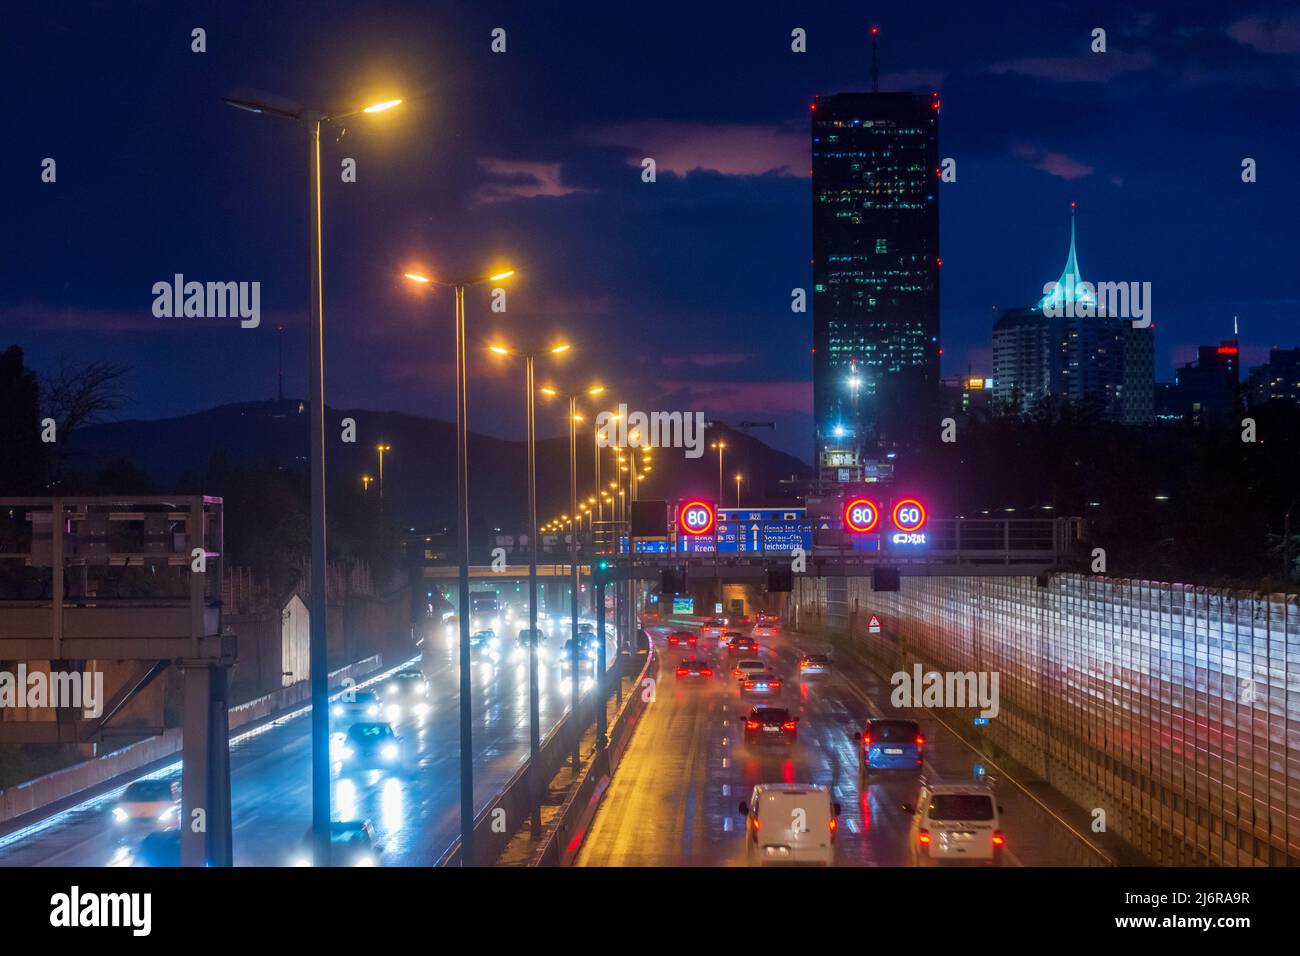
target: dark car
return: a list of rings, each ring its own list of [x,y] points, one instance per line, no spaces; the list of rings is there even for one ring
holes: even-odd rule
[[[371,770],[381,770],[396,771],[402,769],[402,741],[393,731],[391,726],[384,722],[354,723],[343,737],[334,756],[342,774]]]
[[[688,679],[711,679],[714,674],[711,661],[707,659],[698,659],[693,657],[679,663],[675,671],[677,680]]]
[[[144,838],[131,856],[131,867],[181,867],[181,832],[178,828],[164,831],[155,831]]]
[[[791,715],[787,708],[775,707],[754,707],[744,722],[744,737],[746,745],[765,743],[781,743],[787,746],[793,745],[797,737],[797,725],[800,718]]]
[[[330,863],[334,866],[377,866],[384,847],[375,844],[374,828],[370,820],[358,821],[332,821],[330,825]],[[297,856],[292,860],[293,866],[312,866],[312,831],[309,827],[301,841]]]
[[[698,637],[695,633],[687,631],[674,631],[668,637],[669,646],[676,647],[696,647],[698,643]]]
[[[729,654],[740,653],[756,653],[758,648],[757,644],[753,639],[748,637],[739,636],[730,639],[727,644],[727,649]]]
[[[853,735],[859,742],[859,774],[864,777],[872,770],[883,769],[915,769],[922,766],[925,740],[916,721],[884,718],[867,720],[862,733]]]

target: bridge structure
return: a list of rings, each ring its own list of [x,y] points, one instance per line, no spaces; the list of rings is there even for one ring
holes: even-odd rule
[[[0,743],[94,743],[114,733],[114,717],[170,666],[178,667],[184,675],[182,821],[203,821],[203,827],[181,826],[182,861],[186,866],[229,865],[232,856],[228,735],[229,670],[236,660],[236,640],[223,629],[221,600],[223,565],[223,500],[207,496],[68,497],[0,497],[0,659],[47,663],[51,673],[85,675],[88,662],[124,662],[131,665],[129,676],[105,701],[102,714],[90,720],[78,707],[52,707],[52,720],[0,720]]]

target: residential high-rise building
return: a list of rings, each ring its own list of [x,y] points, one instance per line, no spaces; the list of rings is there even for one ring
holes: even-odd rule
[[[921,429],[934,427],[938,405],[939,355],[939,165],[937,139],[939,103],[937,97],[901,93],[851,93],[816,97],[811,110],[814,364],[814,407],[817,462],[880,459],[910,442]]]
[[[1222,340],[1218,345],[1198,346],[1197,359],[1175,370],[1175,386],[1171,397],[1172,409],[1194,425],[1223,424],[1230,420],[1237,403],[1240,380],[1240,352],[1238,340]]]
[[[994,399],[998,408],[1015,412],[1027,411],[1043,399],[1096,404],[1105,419],[1135,425],[1151,423],[1154,413],[1154,327],[1135,327],[1129,318],[1107,315],[1092,286],[1082,279],[1077,260],[1075,222],[1072,214],[1070,245],[1063,273],[1035,305],[1006,311],[995,323],[993,331],[993,361]]]
[[[1250,368],[1249,376],[1249,392],[1252,404],[1260,404],[1277,400],[1300,404],[1300,347],[1288,349],[1271,349],[1267,364]]]

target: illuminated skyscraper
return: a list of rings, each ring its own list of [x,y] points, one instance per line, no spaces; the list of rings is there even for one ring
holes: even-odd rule
[[[1077,260],[1075,223],[1072,214],[1069,252],[1061,276],[1033,306],[1008,310],[993,326],[994,401],[1000,410],[1014,412],[1029,411],[1043,399],[1095,404],[1103,418],[1132,425],[1150,424],[1154,414],[1154,326],[1135,327],[1129,318],[1107,315],[1092,285],[1083,281]]]
[[[937,428],[939,361],[939,319],[938,98],[907,93],[856,93],[816,97],[811,111],[813,230],[814,393],[817,465],[822,466],[825,452],[871,458],[908,442],[920,428]]]

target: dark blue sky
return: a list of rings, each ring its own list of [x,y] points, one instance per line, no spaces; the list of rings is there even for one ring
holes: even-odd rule
[[[1105,4],[924,4],[874,20],[860,3],[780,4],[226,3],[134,2],[9,6],[4,34],[4,216],[0,327],[42,369],[62,355],[112,358],[132,367],[130,417],[161,417],[275,393],[275,324],[285,323],[286,392],[305,392],[306,140],[294,126],[224,107],[223,93],[251,86],[312,103],[425,93],[398,110],[328,131],[323,141],[328,396],[332,404],[451,417],[451,298],[416,299],[395,276],[414,263],[447,275],[507,260],[522,270],[504,317],[490,314],[484,293],[469,295],[472,342],[500,333],[519,344],[561,333],[579,345],[565,371],[576,380],[598,377],[633,408],[699,410],[729,420],[776,419],[775,445],[806,458],[811,446],[811,317],[789,312],[790,289],[810,284],[807,105],[814,94],[869,89],[868,25],[882,27],[881,89],[941,90],[940,155],[958,160],[958,182],[941,186],[944,371],[989,370],[992,309],[1028,303],[1060,271],[1067,249],[1069,200],[1079,200],[1079,261],[1085,279],[1152,282],[1158,380],[1240,319],[1247,365],[1300,340],[1295,289],[1300,11],[1258,3]],[[189,279],[261,281],[263,324],[253,331],[223,319],[153,319],[151,286],[179,271]],[[519,433],[522,377],[475,353],[471,426],[498,435]],[[1243,156],[1257,159],[1259,182],[1243,185],[1239,169]],[[641,183],[640,157],[657,158],[658,183]],[[339,182],[343,157],[359,161],[358,183]],[[809,53],[790,53],[792,28],[807,29]],[[1092,28],[1107,29],[1108,53],[1089,52]],[[42,158],[57,159],[57,184],[40,183]],[[507,53],[491,54],[489,32],[507,29]],[[207,53],[190,52],[191,28],[207,30]],[[562,417],[546,413],[543,431],[559,430]]]

